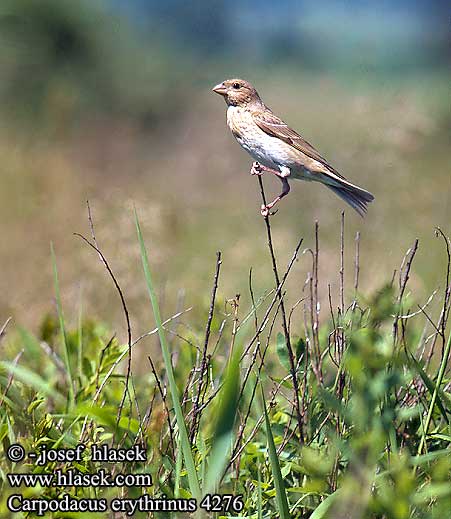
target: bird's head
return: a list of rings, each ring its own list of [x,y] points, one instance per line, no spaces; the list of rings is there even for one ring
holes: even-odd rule
[[[248,106],[254,104],[262,104],[260,97],[254,87],[247,81],[240,79],[228,79],[217,85],[212,90],[212,91],[224,97],[225,100],[228,106]]]

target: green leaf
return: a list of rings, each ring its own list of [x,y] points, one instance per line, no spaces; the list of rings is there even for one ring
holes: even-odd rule
[[[428,502],[432,499],[436,500],[445,498],[451,496],[451,486],[449,482],[430,484],[420,491],[413,496],[413,502],[416,504],[420,504],[426,502]]]
[[[409,352],[409,356],[411,363],[414,367],[422,379],[432,396],[435,389],[435,385],[433,381],[429,377],[415,357]],[[449,423],[449,419],[448,419],[446,410],[439,396],[440,391],[438,391],[436,397],[436,403],[439,409],[446,422]]]
[[[296,342],[294,348],[294,349],[296,353],[296,358],[299,359],[300,359],[305,352],[306,350],[306,344],[304,340],[305,339],[299,338]]]
[[[411,460],[413,466],[420,466],[423,464],[428,463],[442,457],[451,456],[451,451],[448,449],[443,449],[438,451],[434,451],[429,453],[412,457]]]
[[[32,371],[29,368],[9,362],[0,362],[0,367],[3,367],[13,374],[16,379],[21,381],[25,385],[52,398],[60,405],[65,401],[64,397],[56,391],[54,386]]]
[[[285,338],[283,334],[279,332],[277,335],[276,347],[276,351],[280,362],[283,367],[289,372],[291,368],[287,350]]]
[[[444,434],[440,433],[434,433],[429,435],[429,438],[434,439],[443,440],[449,442],[451,442],[451,435]]]
[[[335,492],[327,497],[314,511],[310,517],[310,519],[321,519],[325,518],[329,510],[336,500],[342,494],[340,489]]]
[[[112,430],[116,429],[116,420],[117,408],[110,406],[102,406],[84,403],[77,406],[75,410],[76,415],[88,416],[96,420],[98,424],[106,426]],[[135,434],[139,431],[139,423],[136,419],[125,416],[121,416],[118,425],[121,429],[128,430]]]

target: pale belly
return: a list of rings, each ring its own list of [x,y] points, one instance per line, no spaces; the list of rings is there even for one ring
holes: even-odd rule
[[[312,180],[319,180],[318,174],[311,172],[307,165],[302,165],[297,161],[293,159],[292,153],[290,153],[289,146],[270,136],[266,138],[260,138],[256,139],[237,137],[236,135],[236,139],[243,148],[258,162],[270,168],[280,171],[286,175],[286,168],[290,170],[289,178],[311,181]]]
[[[289,157],[285,150],[281,147],[276,145],[271,141],[275,140],[271,137],[263,138],[259,135],[256,139],[251,135],[244,137],[240,137],[236,136],[236,139],[241,146],[258,162],[266,166],[277,170],[281,165],[285,165],[288,161]]]
[[[236,107],[229,107],[227,114],[227,121],[230,128],[238,143],[259,163],[273,169],[281,171],[287,167],[290,171],[289,177],[306,180],[313,180],[315,175],[312,175],[307,165],[300,165],[298,157],[293,156],[293,150],[289,145],[278,139],[267,134],[261,130],[251,121],[246,121],[247,114],[240,112],[240,109]]]

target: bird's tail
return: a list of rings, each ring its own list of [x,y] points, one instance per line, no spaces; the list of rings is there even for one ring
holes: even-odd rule
[[[326,186],[332,190],[332,191],[356,210],[359,215],[363,217],[367,210],[367,205],[374,200],[374,196],[370,193],[363,189],[346,182],[346,184],[334,185],[329,184]]]

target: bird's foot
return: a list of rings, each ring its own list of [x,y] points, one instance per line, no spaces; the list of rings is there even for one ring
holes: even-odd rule
[[[251,175],[256,175],[260,176],[263,175],[264,171],[264,169],[261,164],[255,161],[256,162],[253,162],[250,172]]]
[[[267,205],[262,204],[261,209],[261,215],[265,218],[269,217],[267,216],[272,216],[276,214],[277,212],[277,210],[270,212],[271,208],[273,207],[271,204]]]

